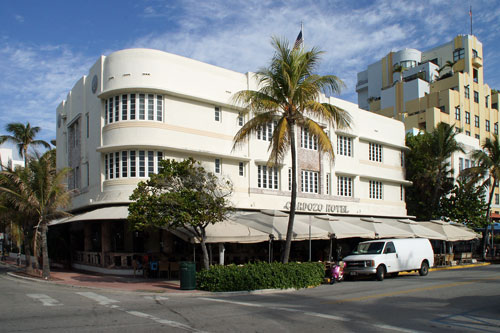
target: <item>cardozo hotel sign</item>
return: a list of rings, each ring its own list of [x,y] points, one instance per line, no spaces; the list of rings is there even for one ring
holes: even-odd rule
[[[314,212],[331,213],[343,213],[347,214],[349,211],[347,205],[335,205],[331,204],[315,203],[297,202],[296,207],[296,211]],[[290,202],[286,202],[283,208],[286,210],[290,210]]]

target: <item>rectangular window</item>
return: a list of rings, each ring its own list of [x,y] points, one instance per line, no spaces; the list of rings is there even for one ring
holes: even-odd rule
[[[466,131],[465,134],[469,136],[471,136],[471,132],[470,131]]]
[[[488,108],[489,106],[489,97],[491,96],[487,95],[489,96],[485,96],[485,107]]]
[[[403,201],[404,201],[404,187],[401,183],[400,188],[400,200]]]
[[[108,154],[105,154],[105,178],[106,180],[109,179],[109,171],[108,158]]]
[[[476,91],[474,91],[474,101],[475,103],[479,103],[479,93]]]
[[[291,191],[292,189],[292,170],[290,167],[288,170],[288,190]]]
[[[218,122],[222,121],[221,120],[221,118],[220,107],[215,107],[214,110],[214,120]]]
[[[480,140],[480,135],[479,134],[475,134],[475,138],[479,140]]]
[[[148,110],[148,120],[154,120],[154,95],[150,94],[148,94],[148,104],[147,108]]]
[[[274,167],[272,168],[266,166],[260,165],[258,165],[258,175],[257,179],[258,187],[260,188],[273,189],[277,190],[279,186],[278,173],[277,168]]]
[[[455,108],[455,116],[456,120],[460,120],[461,116],[460,118],[460,107],[458,106],[456,107]]]
[[[106,98],[105,103],[105,114],[104,121],[105,119],[105,124],[108,124],[108,101]]]
[[[276,126],[277,126],[277,122],[276,121],[274,122],[270,122],[265,126],[260,126],[257,132],[257,139],[267,141],[271,141],[272,139],[272,135]]]
[[[477,58],[478,57],[478,53],[477,50],[473,49],[472,50],[472,56],[473,58]]]
[[[221,166],[220,159],[215,159],[215,166],[214,171],[216,174],[220,174],[221,172]]]
[[[127,120],[128,118],[128,108],[127,95],[125,94],[126,95],[122,95],[122,101],[121,105],[122,111],[122,120]]]
[[[120,154],[119,152],[115,152],[115,178],[119,178],[120,176]]]
[[[243,116],[239,115],[238,118],[238,124],[239,126],[243,126],[244,125],[244,121]]]
[[[318,149],[317,142],[317,138],[313,135],[309,133],[308,129],[304,128],[302,128],[301,137],[301,147],[307,149],[313,150],[317,150]]]
[[[464,58],[465,52],[464,53],[464,48],[458,48],[453,51],[453,61],[455,62],[459,60]]]
[[[160,163],[163,159],[163,153],[161,152],[157,152],[157,173],[160,173],[161,169]]]
[[[465,159],[465,167],[466,169],[470,167],[470,160],[469,159]]]
[[[130,120],[135,120],[136,104],[136,95],[134,94],[130,94]]]
[[[490,132],[490,122],[491,121],[487,120],[485,122],[485,130],[488,132]]]
[[[495,205],[499,205],[500,203],[499,198],[499,194],[495,194]]]
[[[494,127],[494,134],[498,135],[498,131],[499,133],[498,128],[498,122],[495,122]]]
[[[136,177],[136,151],[130,151],[130,177]]]
[[[163,96],[161,95],[157,95],[156,103],[157,109],[156,108],[157,117],[156,121],[162,121],[163,105]]]
[[[145,94],[139,94],[139,119],[141,120],[145,120]]]
[[[475,127],[479,128],[480,126],[480,120],[479,116],[475,116]]]
[[[109,179],[113,179],[114,177],[114,155],[115,154],[111,153],[109,155]]]
[[[304,193],[318,193],[318,172],[313,171],[309,171],[303,170],[301,173],[301,191]]]
[[[440,112],[445,113],[449,113],[447,112],[446,111],[446,107],[445,106],[441,106],[439,107],[440,111]]]
[[[339,155],[352,157],[353,156],[352,151],[352,139],[351,137],[341,136],[337,136],[337,154]]]
[[[369,181],[369,194],[371,199],[382,199],[383,193],[382,194],[383,187],[382,182],[376,181]]]
[[[148,176],[154,174],[154,165],[155,167],[154,158],[154,151],[148,151]]]
[[[110,98],[108,104],[108,123],[112,123],[113,121],[113,98]]]
[[[326,173],[325,182],[325,194],[330,195],[331,193],[331,175],[330,173]]]
[[[473,81],[476,83],[478,83],[478,70],[474,68],[473,71]]]
[[[145,177],[145,151],[139,151],[139,177]]]
[[[243,162],[239,162],[239,176],[244,176],[244,164]]]
[[[338,196],[351,197],[353,196],[353,190],[352,183],[353,185],[352,178],[350,177],[338,176],[337,179],[337,194]]]
[[[466,86],[464,88],[464,95],[466,99],[469,99],[470,97],[470,93],[469,88],[470,87]]]
[[[377,162],[382,162],[382,147],[380,144],[370,143],[369,144],[369,160]]]
[[[128,176],[128,152],[126,151],[122,151],[122,177],[125,178]]]
[[[461,172],[464,168],[464,159],[460,157],[459,160],[459,172]]]
[[[114,120],[115,122],[119,121],[120,103],[119,104],[120,99],[119,96],[115,96],[115,115]]]
[[[466,110],[465,115],[465,122],[466,124],[470,124],[470,112],[467,112]]]

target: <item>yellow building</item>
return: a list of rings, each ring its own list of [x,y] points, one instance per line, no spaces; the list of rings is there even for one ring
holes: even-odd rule
[[[483,143],[485,138],[498,134],[499,112],[499,92],[489,87],[484,81],[484,63],[482,43],[474,35],[459,35],[451,41],[427,51],[421,52],[412,48],[390,53],[379,61],[368,66],[365,71],[358,73],[358,82],[356,88],[358,95],[358,103],[360,107],[382,115],[403,121],[407,131],[416,128],[421,130],[432,131],[440,121],[452,125],[466,135],[477,140],[477,148]],[[499,210],[499,196],[497,192],[493,201],[495,212]],[[398,66],[404,70],[398,71]]]

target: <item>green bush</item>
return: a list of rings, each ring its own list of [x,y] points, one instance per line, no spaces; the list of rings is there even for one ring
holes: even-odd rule
[[[236,291],[266,289],[282,289],[293,288],[297,289],[312,286],[316,286],[322,283],[325,273],[325,269],[323,263],[314,262],[298,263],[294,262],[286,264],[275,262],[271,263],[261,262],[257,262],[239,266],[234,265],[222,266],[214,266],[209,270],[203,270],[197,273],[197,283],[198,289],[215,292]]]

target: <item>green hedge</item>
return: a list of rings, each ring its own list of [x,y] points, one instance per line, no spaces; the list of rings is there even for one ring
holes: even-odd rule
[[[321,284],[325,275],[325,269],[323,263],[314,262],[298,263],[294,262],[286,264],[275,262],[271,263],[261,262],[257,262],[239,266],[234,265],[222,266],[214,266],[209,270],[203,270],[197,273],[197,285],[198,289],[215,292],[236,291],[266,289],[282,289],[293,288],[297,289],[312,286],[316,286]]]

